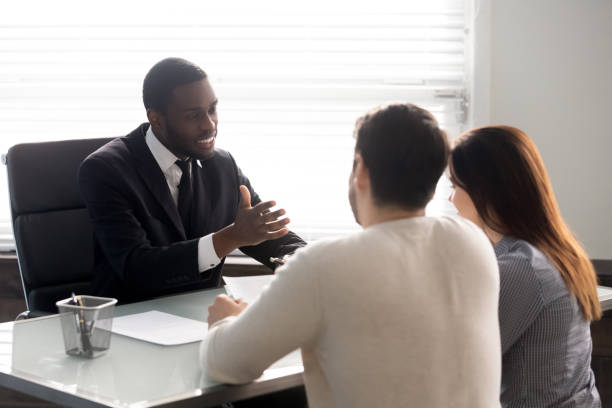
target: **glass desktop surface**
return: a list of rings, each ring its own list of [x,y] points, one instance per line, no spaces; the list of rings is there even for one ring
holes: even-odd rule
[[[65,354],[59,315],[48,317],[0,324],[0,372],[105,405],[120,407],[133,406],[144,407],[200,395],[220,384],[204,376],[199,365],[199,342],[175,346],[161,346],[112,333],[110,348],[105,355],[94,359],[85,359]],[[202,321],[207,319],[207,308],[218,294],[225,293],[223,288],[168,297],[115,307],[115,317],[154,310]],[[279,376],[293,374],[302,370],[299,351],[295,351],[274,364],[262,377]]]
[[[604,311],[612,309],[612,288],[610,287],[598,286],[597,288],[598,294],[598,296],[602,310]]]

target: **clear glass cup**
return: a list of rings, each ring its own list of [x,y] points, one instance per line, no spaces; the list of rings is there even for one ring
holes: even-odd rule
[[[117,299],[111,298],[88,296],[73,296],[73,297],[56,302],[60,315],[66,354],[82,357],[94,358],[104,354],[110,347],[111,332],[114,309]]]

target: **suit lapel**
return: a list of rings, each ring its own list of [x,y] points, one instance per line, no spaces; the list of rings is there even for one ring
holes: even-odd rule
[[[126,137],[126,144],[136,159],[136,168],[143,182],[161,206],[179,234],[185,241],[186,235],[177,208],[172,198],[164,175],[158,164],[152,154],[145,141],[145,135],[149,125],[145,123]]]

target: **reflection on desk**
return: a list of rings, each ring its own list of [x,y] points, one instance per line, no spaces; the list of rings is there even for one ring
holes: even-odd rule
[[[0,385],[68,406],[108,406],[121,407],[132,406],[145,407],[171,403],[175,406],[196,403],[204,407],[288,388],[302,384],[300,355],[297,351],[283,358],[268,370],[257,383],[239,387],[223,385],[208,379],[200,370],[198,356],[199,342],[170,347],[153,344],[113,334],[110,349],[105,355],[93,360],[72,357],[65,354],[59,318],[55,316],[0,324]],[[201,321],[207,319],[207,309],[217,294],[224,293],[222,289],[216,289],[163,298],[117,307],[115,315],[120,316],[152,310],[157,310]]]

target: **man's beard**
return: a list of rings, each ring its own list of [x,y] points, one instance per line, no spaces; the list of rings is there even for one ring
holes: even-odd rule
[[[181,153],[190,158],[197,160],[205,160],[211,158],[215,153],[215,149],[205,154],[203,154],[193,149],[186,150],[180,149],[183,150]],[[178,133],[170,123],[166,122],[166,129],[167,137],[171,140],[182,140],[184,139],[176,136],[180,134]],[[215,138],[217,134],[217,129],[211,131]]]
[[[356,201],[356,194],[355,190],[352,186],[352,183],[349,182],[349,189],[348,196],[350,205],[356,222],[360,225],[361,225],[359,219]],[[352,179],[352,175],[351,173],[351,177]]]

